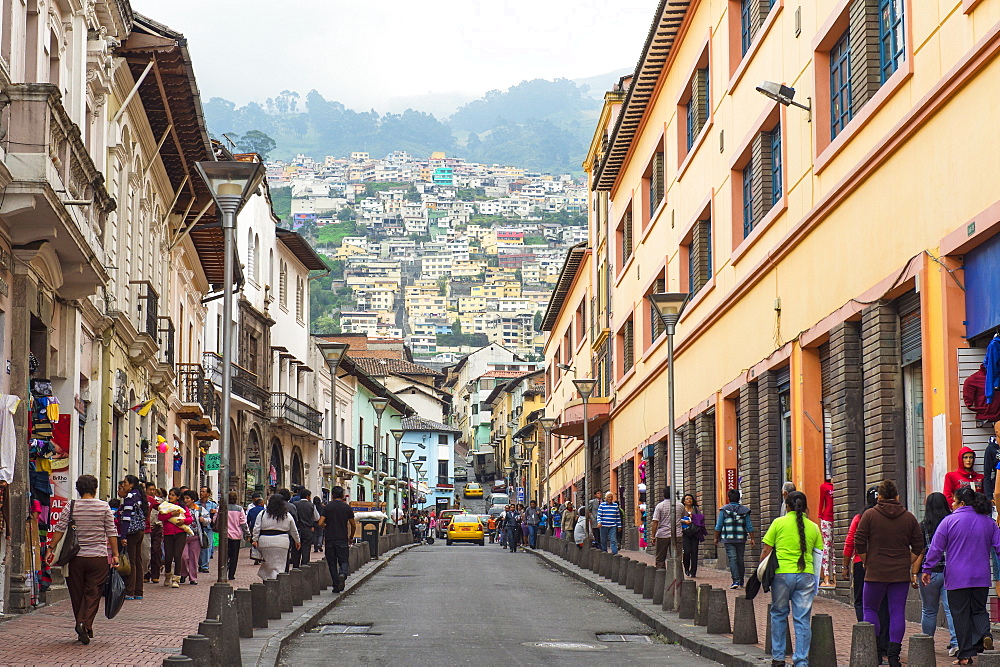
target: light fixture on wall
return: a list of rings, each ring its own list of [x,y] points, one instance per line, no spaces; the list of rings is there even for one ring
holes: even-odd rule
[[[807,121],[811,123],[811,97],[807,97],[808,105],[804,105],[794,101],[795,89],[791,87],[773,82],[767,81],[763,81],[755,88],[759,93],[785,106],[794,106],[802,109],[808,111]]]

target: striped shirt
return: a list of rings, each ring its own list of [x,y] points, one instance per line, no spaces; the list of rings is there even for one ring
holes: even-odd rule
[[[79,557],[105,557],[109,556],[108,547],[108,540],[117,537],[112,512],[107,502],[94,498],[73,500],[72,513],[80,546]],[[65,534],[67,529],[70,516],[70,507],[67,506],[61,514],[54,531]]]
[[[602,502],[597,509],[597,520],[601,527],[621,527],[621,519],[617,503],[612,503]]]

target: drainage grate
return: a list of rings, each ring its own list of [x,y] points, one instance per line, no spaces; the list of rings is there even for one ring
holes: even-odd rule
[[[370,632],[372,624],[362,625],[334,624],[322,624],[308,631],[310,633],[324,635],[336,635],[340,634],[363,635],[369,635],[380,634]]]
[[[525,642],[521,645],[532,647],[579,651],[585,651],[602,650],[607,648],[603,646],[583,643],[552,641],[545,642]]]
[[[175,655],[182,653],[182,647],[155,647],[148,649],[155,652],[159,652],[164,653]]]
[[[622,634],[598,633],[596,636],[598,641],[607,642],[618,642],[641,643],[652,643],[650,636],[638,634]]]

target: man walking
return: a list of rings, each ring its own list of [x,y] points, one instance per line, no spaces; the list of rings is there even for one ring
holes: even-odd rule
[[[540,510],[538,509],[536,500],[531,500],[528,507],[525,511],[525,520],[528,530],[528,535],[529,545],[532,549],[536,547],[536,538],[540,522]]]
[[[208,548],[200,550],[199,565],[199,571],[205,573],[209,572],[209,563],[214,554],[215,545],[214,536],[214,530],[215,522],[218,512],[218,503],[211,499],[211,492],[208,486],[203,486],[200,490],[200,506],[203,510],[207,510],[210,516],[210,520],[208,525],[203,527],[208,537]]]
[[[598,549],[605,550],[604,546],[601,540],[601,536],[597,519],[597,515],[598,509],[602,502],[603,494],[601,490],[596,490],[592,499],[588,502],[586,514],[587,526],[592,534],[594,544]]]
[[[331,500],[324,508],[322,515],[318,521],[319,526],[324,528],[325,540],[325,554],[329,570],[334,583],[334,591],[339,592],[344,590],[347,577],[349,573],[349,542],[356,529],[353,509],[344,501],[344,488],[338,485],[331,489]]]
[[[313,540],[315,523],[320,519],[316,506],[312,503],[310,490],[302,488],[299,493],[300,500],[293,502],[296,508],[296,523],[300,538],[300,544],[299,548],[292,547],[291,562],[291,568],[300,567],[310,562],[310,556]]]
[[[741,493],[735,489],[730,489],[727,494],[729,503],[720,509],[715,527],[715,546],[721,541],[725,546],[732,581],[731,590],[744,586],[744,560],[746,544],[748,539],[751,546],[754,546],[753,529],[750,517],[750,508],[739,503]]]
[[[675,522],[673,528],[671,528],[670,516],[671,512],[671,491],[669,487],[663,490],[663,500],[657,504],[653,513],[651,527],[653,535],[653,544],[656,548],[655,565],[656,569],[665,569],[665,564],[673,543],[675,549],[680,549],[680,541],[682,533],[680,520],[684,513],[683,505],[679,501],[675,501]]]
[[[515,510],[513,505],[508,505],[503,517],[504,521],[506,543],[509,548],[511,553],[517,552],[517,546],[521,538],[520,514]]]
[[[618,504],[613,502],[614,496],[610,491],[604,495],[604,502],[599,505],[596,516],[600,536],[601,550],[606,551],[610,548],[613,555],[618,553],[617,532],[623,526]]]

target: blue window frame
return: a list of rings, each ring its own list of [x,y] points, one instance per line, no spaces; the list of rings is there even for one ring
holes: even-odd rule
[[[694,102],[693,96],[687,103],[685,107],[686,111],[686,142],[687,150],[690,151],[693,145],[695,136],[694,127],[694,114],[692,114]]]
[[[706,266],[706,281],[710,280],[714,272],[713,269],[713,252],[712,229],[712,223],[711,218],[703,221],[706,225],[706,232],[705,236],[707,261]]]
[[[750,234],[754,227],[753,210],[753,189],[752,182],[753,178],[752,161],[742,170],[742,175],[743,181],[742,185],[743,199],[743,225],[744,239]]]
[[[752,24],[752,17],[751,8],[754,0],[741,0],[741,39],[742,53],[746,54],[753,40],[754,32]]]
[[[905,42],[903,23],[903,5],[902,0],[879,0],[879,28],[880,62],[881,83],[885,82],[898,68],[904,56]]]
[[[830,105],[831,117],[831,139],[834,139],[852,118],[851,83],[850,48],[850,36],[849,31],[845,31],[844,35],[835,43],[830,52],[830,87],[831,101]]]
[[[771,205],[773,206],[781,199],[782,193],[782,165],[781,142],[781,127],[779,123],[769,134],[771,154],[771,193],[772,191]]]

